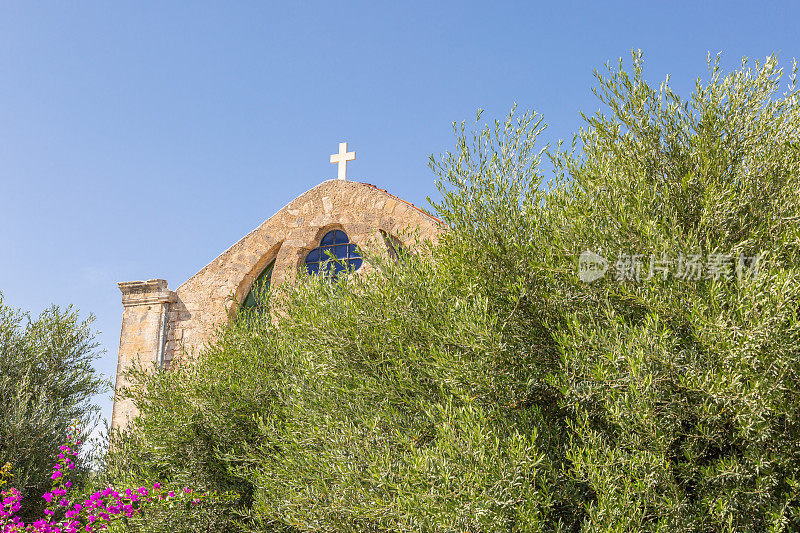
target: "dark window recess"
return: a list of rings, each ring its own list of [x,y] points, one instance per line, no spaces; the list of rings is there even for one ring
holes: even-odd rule
[[[266,301],[271,280],[271,276],[274,265],[274,260],[267,265],[267,266],[253,283],[250,290],[245,299],[242,306],[243,308],[260,310],[265,309],[267,305]]]

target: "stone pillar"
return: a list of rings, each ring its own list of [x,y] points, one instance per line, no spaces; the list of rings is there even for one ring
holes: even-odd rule
[[[169,305],[177,300],[175,294],[167,288],[167,281],[161,278],[145,281],[122,282],[117,284],[122,292],[123,314],[115,389],[117,393],[128,384],[123,374],[137,360],[141,368],[150,369],[163,366],[169,315]],[[115,394],[111,424],[111,429],[124,429],[130,420],[138,416],[138,411],[131,399],[118,399]]]

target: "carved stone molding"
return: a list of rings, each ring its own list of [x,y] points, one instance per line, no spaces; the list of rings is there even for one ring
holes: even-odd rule
[[[163,279],[153,279],[145,281],[140,281],[120,282],[118,285],[122,293],[122,302],[124,307],[128,307],[144,305],[149,305],[175,302],[177,298],[175,293],[167,288],[167,281]]]

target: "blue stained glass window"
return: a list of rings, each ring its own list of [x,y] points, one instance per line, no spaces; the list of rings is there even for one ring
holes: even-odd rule
[[[355,244],[350,243],[349,238],[345,232],[340,230],[333,230],[324,235],[319,246],[308,253],[305,260],[306,267],[309,274],[315,274],[322,273],[326,278],[335,279],[341,271],[356,271],[362,265],[363,260]]]
[[[338,230],[333,231],[329,232],[322,238],[321,242],[321,246],[325,246],[334,244],[337,240],[336,237],[339,236],[339,239],[345,239],[341,242],[349,242],[349,239],[346,234],[342,231]]]

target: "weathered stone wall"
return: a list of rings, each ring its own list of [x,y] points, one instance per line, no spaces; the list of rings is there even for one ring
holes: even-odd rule
[[[374,246],[380,242],[378,230],[402,239],[408,229],[417,229],[417,237],[421,239],[435,239],[440,227],[439,221],[411,205],[371,185],[343,180],[329,180],[301,195],[210,263],[176,290],[178,301],[171,312],[166,357],[167,362],[185,350],[190,353],[208,341],[216,326],[224,322],[237,304],[244,300],[253,282],[268,263],[275,259],[272,282],[276,284],[294,280],[301,268],[307,253],[318,245],[321,238],[326,232],[336,228],[344,230],[354,243],[362,247]],[[414,242],[402,242],[404,246],[412,247]]]
[[[167,289],[167,281],[160,279],[145,281],[125,282],[117,284],[122,292],[123,313],[115,390],[117,391],[129,385],[123,372],[137,362],[143,369],[150,369],[161,362],[165,348],[169,304],[176,301],[176,295]],[[115,399],[111,423],[112,428],[123,428],[130,419],[139,413],[132,401],[128,399],[123,400]]]
[[[165,366],[184,354],[196,353],[210,339],[216,327],[228,319],[231,313],[244,299],[261,271],[274,259],[272,283],[293,282],[301,270],[307,252],[318,246],[323,235],[332,229],[344,229],[352,242],[364,249],[386,248],[385,240],[381,238],[380,232],[397,240],[406,248],[413,249],[416,240],[434,240],[443,227],[440,221],[412,205],[372,185],[342,180],[328,180],[299,196],[219,256],[175,290],[175,301],[169,303],[163,362]],[[126,305],[123,326],[117,378],[132,358],[131,351],[138,347],[144,351],[153,348],[143,340],[151,337],[153,315],[138,311],[129,311]],[[122,417],[111,420],[114,427],[124,424]],[[124,410],[128,416],[134,411],[126,404]],[[360,270],[368,271],[370,267],[365,263]]]

